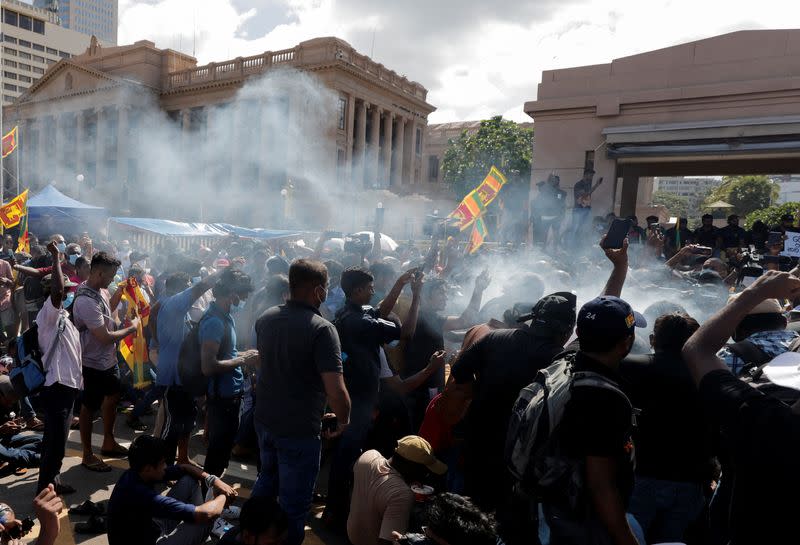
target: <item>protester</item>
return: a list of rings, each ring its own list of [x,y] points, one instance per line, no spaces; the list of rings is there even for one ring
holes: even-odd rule
[[[702,225],[694,231],[692,238],[692,242],[699,245],[711,248],[715,252],[720,249],[718,248],[719,240],[719,230],[713,224],[713,216],[710,214],[704,214],[701,218]]]
[[[591,195],[599,186],[603,182],[601,177],[596,184],[592,183],[595,172],[593,168],[585,168],[582,179],[575,183],[573,187],[573,200],[572,223],[570,230],[570,239],[574,245],[583,245],[581,237],[585,236],[591,216]]]
[[[482,512],[467,498],[451,493],[443,493],[435,496],[427,505],[422,517],[425,524],[423,528],[424,534],[398,536],[396,543],[422,545],[454,545],[458,544],[483,545],[493,545],[500,543],[494,529],[494,522],[490,516]]]
[[[735,213],[728,216],[726,226],[718,230],[718,235],[720,239],[719,243],[719,247],[727,252],[731,258],[736,255],[737,250],[746,246],[747,234],[745,230],[739,226],[739,217]]]
[[[560,189],[560,177],[554,174],[550,174],[546,182],[542,181],[537,184],[538,194],[531,204],[531,219],[533,230],[533,242],[544,249],[547,245],[548,240],[555,242],[558,238],[565,213],[567,196],[566,192]],[[553,234],[550,239],[551,229]]]
[[[417,436],[407,436],[399,440],[393,456],[387,460],[376,451],[372,450],[365,452],[357,461],[354,468],[354,484],[349,516],[347,522],[347,533],[352,545],[381,545],[385,543],[391,543],[395,533],[403,534],[407,529],[415,497],[411,487],[412,483],[422,484],[429,480],[429,475],[442,475],[447,471],[447,466],[435,458],[427,441]]]
[[[261,363],[257,387],[256,422],[261,461],[260,472],[253,490],[253,496],[277,497],[290,520],[288,545],[298,545],[303,542],[305,521],[310,507],[320,461],[322,418],[326,401],[334,411],[329,419],[334,425],[323,432],[326,437],[340,436],[350,422],[350,399],[343,380],[341,348],[336,328],[320,315],[319,307],[326,299],[328,291],[328,276],[326,267],[318,261],[300,259],[294,262],[289,269],[290,297],[286,304],[268,309],[256,324],[257,343]]]
[[[237,496],[237,492],[220,479],[203,471],[191,464],[167,466],[165,445],[161,439],[145,435],[136,438],[131,445],[128,455],[130,469],[123,473],[114,487],[108,506],[108,540],[110,545],[144,545],[160,543],[178,543],[184,545],[198,545],[207,539],[214,518],[220,516],[227,503]],[[152,487],[158,482],[177,481],[167,495],[161,495]],[[212,499],[204,502],[201,490],[201,482],[205,483]]]

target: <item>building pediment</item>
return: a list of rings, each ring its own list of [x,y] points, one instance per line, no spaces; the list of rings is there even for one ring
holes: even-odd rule
[[[22,95],[18,99],[16,103],[37,102],[94,92],[98,90],[115,87],[123,83],[123,80],[102,72],[73,63],[67,60],[62,60],[51,68],[33,85]]]

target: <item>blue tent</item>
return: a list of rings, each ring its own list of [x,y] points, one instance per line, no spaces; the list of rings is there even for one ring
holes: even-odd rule
[[[108,214],[106,209],[86,204],[73,199],[65,195],[49,184],[48,186],[28,199],[29,227],[30,231],[43,236],[48,236],[53,233],[74,234],[84,231],[97,232],[104,230]]]

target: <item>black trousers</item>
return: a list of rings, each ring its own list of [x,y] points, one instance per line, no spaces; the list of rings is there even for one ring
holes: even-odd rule
[[[44,428],[42,443],[42,450],[39,475],[37,487],[37,493],[43,489],[49,484],[56,484],[65,454],[65,449],[73,413],[73,406],[78,395],[79,390],[57,383],[42,389],[39,397],[42,405]]]
[[[211,398],[207,399],[207,429],[208,445],[204,468],[207,473],[220,477],[228,465],[239,426],[239,415],[241,399],[237,398],[228,399]]]

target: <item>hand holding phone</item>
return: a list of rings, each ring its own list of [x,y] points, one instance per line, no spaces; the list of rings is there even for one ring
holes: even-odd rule
[[[624,241],[627,237],[633,221],[626,219],[614,219],[610,226],[601,246],[605,249],[622,249]]]

